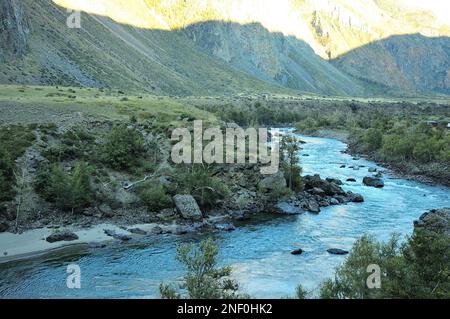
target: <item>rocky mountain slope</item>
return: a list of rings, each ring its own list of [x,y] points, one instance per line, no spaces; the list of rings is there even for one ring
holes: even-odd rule
[[[52,0],[22,1],[4,0],[1,6],[3,44],[1,54],[3,62],[0,83],[67,84],[129,88],[167,94],[222,94],[245,91],[282,91],[280,87],[322,94],[355,96],[442,93],[450,93],[450,27],[439,22],[432,13],[413,9],[395,0],[228,0],[135,0],[131,1],[117,0],[76,1],[72,0]],[[64,25],[68,15],[65,7],[84,11],[81,29],[69,29]],[[16,52],[12,61],[8,51]]]
[[[202,95],[216,95],[243,91],[247,89],[266,92],[284,90],[256,79],[232,68],[224,62],[199,51],[191,41],[179,33],[160,30],[149,30],[118,23],[104,16],[81,14],[81,29],[67,28],[66,21],[70,14],[63,8],[48,0],[3,0],[1,4],[1,29],[0,84],[31,84],[83,86],[105,88],[115,88],[125,90],[144,91],[156,94],[185,95],[197,94]]]

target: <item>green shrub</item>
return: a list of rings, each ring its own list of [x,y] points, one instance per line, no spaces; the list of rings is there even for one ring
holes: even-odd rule
[[[61,165],[56,164],[40,170],[37,176],[35,186],[36,191],[46,200],[53,203],[59,208],[63,210],[70,210],[77,212],[90,205],[92,202],[94,194],[91,183],[90,176],[90,168],[83,162],[78,162],[75,167],[72,174],[65,172]]]
[[[302,285],[298,285],[296,289],[296,299],[301,299],[301,300],[309,298],[308,297],[309,293]]]
[[[88,132],[81,128],[76,128],[65,133],[61,136],[58,144],[46,150],[41,154],[53,163],[60,162],[65,160],[82,159],[91,161],[95,160],[96,145],[95,144],[95,137]]]
[[[6,201],[10,201],[14,196],[14,163],[11,158],[7,152],[4,148],[0,146],[0,202]]]
[[[279,187],[272,189],[268,194],[268,201],[271,203],[276,203],[280,201],[288,199],[292,194],[292,190],[290,188],[286,187]]]
[[[303,188],[303,184],[301,176],[302,170],[300,163],[299,152],[301,149],[299,140],[293,136],[284,136],[281,141],[280,146],[280,155],[281,165],[283,169],[289,188],[294,191],[299,191]]]
[[[171,197],[167,193],[163,185],[158,185],[153,182],[144,184],[144,185],[139,188],[139,195],[142,202],[147,207],[149,211],[154,212],[158,212],[163,209],[171,207],[172,205]]]
[[[103,156],[104,162],[114,169],[122,169],[127,170],[137,165],[145,150],[144,145],[144,140],[142,134],[135,129],[131,129],[121,125],[122,126],[115,127],[110,134],[106,137],[106,141],[103,150]]]
[[[177,288],[164,284],[160,284],[160,293],[163,299],[178,299],[182,298],[193,299],[233,299],[249,297],[239,294],[239,284],[234,280],[230,279],[231,273],[231,267],[225,267],[219,268],[217,265],[218,247],[211,239],[200,242],[197,246],[190,244],[178,246],[176,259],[188,269],[179,288],[187,294],[183,295]]]
[[[210,207],[215,205],[217,201],[229,197],[229,189],[219,178],[211,176],[211,173],[208,168],[201,165],[195,165],[189,168],[180,169],[174,174],[173,178],[176,182],[180,191],[194,196],[198,203],[202,207]]]
[[[407,299],[424,298],[428,299],[439,298],[450,299],[450,240],[447,236],[429,232],[425,230],[415,231],[413,236],[404,245],[400,245],[396,235],[387,243],[376,242],[372,237],[364,236],[355,243],[349,256],[343,265],[337,269],[334,281],[330,279],[324,282],[321,288],[321,297],[325,299],[347,299],[396,298]],[[367,268],[371,263],[379,266],[382,272],[380,289],[369,289],[366,284],[368,275]]]

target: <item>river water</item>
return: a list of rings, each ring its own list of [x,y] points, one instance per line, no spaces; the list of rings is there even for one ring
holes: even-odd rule
[[[305,175],[319,173],[323,177],[334,177],[345,181],[349,178],[356,178],[356,183],[345,182],[344,189],[363,194],[366,203],[324,208],[320,215],[307,214],[284,217],[265,216],[256,222],[243,225],[232,233],[218,233],[214,235],[220,247],[220,264],[233,266],[234,275],[241,284],[243,290],[256,298],[275,298],[293,296],[296,287],[299,283],[317,295],[320,283],[334,275],[334,269],[344,261],[345,257],[328,254],[326,250],[330,248],[350,249],[355,240],[364,234],[371,234],[380,240],[387,240],[393,232],[404,236],[411,235],[413,228],[413,221],[430,208],[450,207],[450,189],[437,186],[431,186],[401,179],[393,179],[389,174],[385,175],[385,188],[377,189],[363,186],[362,178],[369,175],[368,167],[380,168],[376,164],[362,159],[354,159],[343,152],[347,146],[338,140],[300,136],[306,143],[303,147],[301,160]],[[162,236],[126,244],[117,243],[102,249],[80,248],[39,259],[0,265],[0,298],[157,298],[159,283],[176,281],[183,273],[183,266],[174,260],[176,243],[201,240],[208,235],[197,234],[190,236]],[[78,264],[81,269],[81,289],[68,289],[66,283],[68,264]],[[299,256],[289,254],[295,248],[302,248],[305,252]],[[361,166],[357,171],[347,166]],[[344,164],[348,168],[339,168]]]

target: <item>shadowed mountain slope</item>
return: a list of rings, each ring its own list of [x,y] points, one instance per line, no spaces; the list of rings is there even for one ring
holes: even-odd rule
[[[195,1],[188,5],[176,0],[167,2],[135,0],[129,2],[117,0],[104,3],[105,16],[82,13],[82,29],[71,29],[66,26],[67,10],[48,0],[3,0],[0,4],[0,39],[0,83],[72,85],[113,88],[173,95],[220,95],[241,92],[277,92],[294,94],[294,90],[319,94],[352,96],[450,93],[449,37],[430,38],[420,35],[399,35],[370,43],[370,39],[379,38],[382,33],[379,18],[389,8],[391,22],[400,17],[407,22],[408,29],[415,30],[414,18],[402,16],[391,0],[363,0],[378,10],[376,23],[373,18],[361,21],[360,9],[354,10],[340,0],[331,6],[318,6],[318,2],[285,0],[290,6],[274,6],[281,14],[290,8],[294,10],[287,19],[306,33],[305,39],[268,29],[269,22],[261,18],[262,23],[240,23],[215,20],[200,22],[205,19],[234,17],[228,3],[218,0],[208,1],[206,7]],[[423,15],[422,23],[429,34],[448,31],[443,27],[433,27],[433,16]],[[234,5],[246,10],[251,3],[233,0]],[[395,31],[399,27],[394,24],[390,28]],[[354,6],[361,0],[351,0]],[[73,4],[93,3],[82,1]]]

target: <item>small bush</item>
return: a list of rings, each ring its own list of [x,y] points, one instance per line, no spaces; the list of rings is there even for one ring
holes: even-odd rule
[[[0,146],[0,202],[5,201],[9,201],[13,199],[14,193],[13,189],[14,181],[14,164],[11,158],[4,148]]]
[[[278,187],[276,188],[275,188],[268,193],[268,201],[272,203],[276,203],[280,201],[285,200],[291,196],[292,195],[292,191],[290,188],[286,187]]]
[[[149,211],[154,212],[158,212],[163,209],[171,207],[172,205],[171,197],[167,194],[165,189],[163,185],[156,185],[153,183],[148,183],[140,187],[139,192],[140,197],[143,204],[147,207]]]
[[[54,165],[41,169],[37,176],[35,186],[36,191],[46,200],[53,203],[59,208],[63,210],[70,210],[77,212],[90,205],[94,194],[93,191],[90,178],[90,169],[84,162],[78,162],[75,167],[72,174],[65,172],[61,166],[62,165]]]
[[[183,279],[183,283],[180,285],[181,291],[176,287],[165,284],[160,284],[160,293],[163,299],[178,299],[182,298],[195,299],[236,299],[248,297],[239,293],[239,283],[230,278],[232,271],[231,267],[225,267],[219,268],[217,258],[219,251],[218,246],[210,239],[201,242],[199,245],[195,246],[191,244],[182,245],[177,248],[177,254],[176,259],[186,267],[187,271]]]
[[[46,150],[42,153],[49,161],[54,163],[69,160],[77,159],[94,160],[95,146],[95,137],[81,128],[78,128],[67,132],[61,136],[59,144],[53,147]]]
[[[105,144],[103,148],[103,159],[106,164],[115,169],[121,170],[122,169],[127,170],[138,165],[139,160],[145,151],[144,144],[144,140],[140,132],[134,129],[130,129],[122,125],[113,129],[111,133],[107,136]]]
[[[219,200],[229,197],[229,190],[227,187],[219,178],[211,176],[211,172],[206,167],[194,165],[193,167],[178,170],[173,177],[182,192],[190,194],[195,197],[198,203],[201,207],[210,207],[216,204],[218,200]]]

